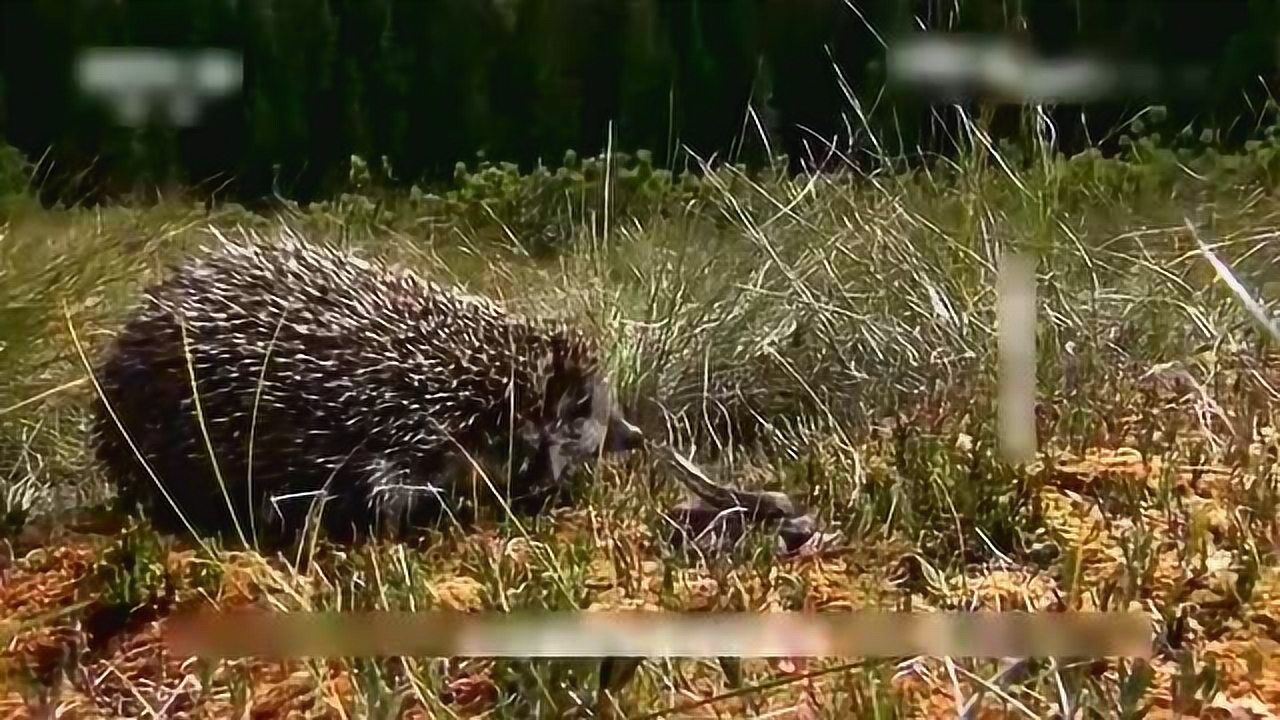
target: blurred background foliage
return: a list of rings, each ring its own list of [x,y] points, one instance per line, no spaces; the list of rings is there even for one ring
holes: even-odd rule
[[[155,188],[194,188],[197,193],[244,200],[278,194],[306,202],[346,190],[352,177],[352,155],[369,159],[381,180],[400,186],[456,187],[457,163],[487,159],[511,163],[523,173],[542,165],[556,169],[569,149],[587,158],[606,150],[651,151],[643,163],[680,173],[695,157],[725,159],[757,169],[783,158],[792,171],[857,160],[870,149],[907,161],[955,150],[957,115],[885,89],[885,42],[919,29],[1012,34],[1048,55],[1091,48],[1172,68],[1201,67],[1198,86],[1167,85],[1160,99],[1174,128],[1212,128],[1222,144],[1249,141],[1276,74],[1280,17],[1275,0],[946,0],[44,0],[8,0],[0,5],[0,141],[22,151],[44,203],[95,201],[124,193],[155,194]],[[196,127],[132,129],[115,125],[107,108],[78,94],[72,73],[76,52],[89,46],[228,47],[244,53],[245,84],[243,95],[208,108]],[[1128,97],[1082,106],[1060,105],[1050,110],[1060,150],[1118,149],[1109,131],[1153,99]],[[1017,141],[1026,131],[1028,110],[1011,102],[980,113],[992,136]]]

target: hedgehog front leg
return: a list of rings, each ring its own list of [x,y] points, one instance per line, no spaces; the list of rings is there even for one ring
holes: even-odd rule
[[[403,539],[413,532],[419,522],[430,517],[438,517],[441,510],[448,510],[448,498],[445,490],[415,471],[412,464],[383,455],[378,455],[368,459],[363,472],[365,479],[363,486],[367,524],[376,536],[391,539]]]

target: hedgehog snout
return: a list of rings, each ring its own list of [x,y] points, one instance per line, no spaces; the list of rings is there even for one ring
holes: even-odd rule
[[[623,453],[637,450],[644,446],[647,439],[640,428],[628,421],[625,417],[615,410],[611,416],[605,435],[605,449],[610,452]]]

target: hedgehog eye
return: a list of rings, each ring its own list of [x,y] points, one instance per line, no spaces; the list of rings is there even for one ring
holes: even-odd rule
[[[593,398],[591,392],[562,395],[556,405],[555,419],[561,421],[575,420],[590,413]]]

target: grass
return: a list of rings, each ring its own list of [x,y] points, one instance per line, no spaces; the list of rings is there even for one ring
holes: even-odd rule
[[[700,198],[616,216],[593,204],[548,203],[547,214],[575,207],[558,255],[529,255],[510,245],[509,227],[431,216],[411,197],[349,198],[268,218],[227,207],[207,212],[174,200],[155,206],[18,212],[0,227],[0,485],[6,531],[0,599],[12,636],[4,653],[11,707],[43,702],[92,717],[302,712],[326,717],[595,716],[596,663],[420,659],[197,663],[164,655],[154,621],[185,603],[289,609],[513,609],[636,608],[835,611],[863,607],[933,609],[1140,609],[1151,613],[1159,649],[1152,661],[1033,659],[1010,664],[937,658],[771,662],[662,661],[644,664],[618,694],[628,716],[887,717],[923,716],[1138,717],[1280,705],[1277,497],[1276,365],[1269,339],[1198,243],[1264,303],[1276,293],[1277,201],[1269,154],[1219,155],[1171,172],[1168,157],[1143,144],[1127,159],[996,156],[973,126],[975,152],[925,171],[751,177],[726,167],[704,177]],[[196,548],[131,520],[88,514],[111,494],[83,449],[88,384],[70,329],[94,355],[142,287],[215,229],[283,223],[396,259],[530,311],[567,314],[607,339],[617,383],[636,421],[744,486],[791,491],[846,538],[840,551],[817,557],[779,561],[759,534],[723,558],[678,554],[665,542],[662,512],[678,498],[677,488],[644,457],[600,467],[572,509],[517,526],[498,518],[471,529],[443,528],[420,542],[344,548],[317,542],[306,548],[310,560]],[[1037,460],[1019,468],[1001,462],[996,427],[995,268],[1009,248],[1034,255],[1039,279]]]

